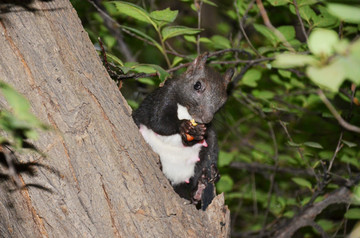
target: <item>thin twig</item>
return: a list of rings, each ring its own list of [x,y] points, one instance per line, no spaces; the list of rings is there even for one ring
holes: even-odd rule
[[[88,0],[88,2],[92,4],[96,9],[97,11],[101,11],[100,10],[106,14],[101,14],[100,12],[100,15],[104,21],[104,25],[108,28],[110,32],[115,38],[117,42],[120,51],[127,61],[133,62],[136,61],[135,58],[132,54],[128,45],[124,42],[123,35],[120,28],[113,24],[113,19],[111,18],[106,17],[107,14],[107,10],[101,5],[101,0]]]
[[[187,59],[191,60],[191,57],[188,56],[180,53],[175,50],[168,42],[165,42],[165,43],[169,50],[167,50],[167,52],[175,56],[176,56]]]
[[[256,181],[255,174],[253,171],[251,174],[251,181],[252,187],[251,185],[252,190],[251,188],[253,199],[253,205],[254,217],[256,218],[258,215],[258,209],[257,205],[258,201],[257,202],[256,187]]]
[[[119,28],[124,32],[129,35],[145,43],[156,47],[154,43],[132,32],[128,30],[123,26],[116,21],[108,14],[96,5],[92,0],[88,0],[96,9],[100,14],[102,17],[107,19],[113,23],[113,24]],[[165,53],[174,54],[174,52],[167,50],[164,47],[164,51]],[[133,61],[135,60],[130,60]]]
[[[251,49],[255,52],[257,56],[261,57],[261,55],[260,54],[252,44],[245,31],[243,24],[242,18],[240,16],[239,10],[237,5],[237,1],[235,0],[233,5],[234,5],[236,12],[237,16],[240,29],[247,42]],[[244,14],[243,18],[247,17]]]
[[[316,178],[317,181],[321,181],[320,180],[317,174],[316,174],[314,169],[305,158],[302,152],[301,148],[297,147],[297,151],[298,151],[300,157],[305,164],[306,164],[307,168],[308,168],[312,171],[312,175]],[[280,120],[279,122],[280,124],[283,128],[290,142],[294,143],[294,142],[287,128],[286,124],[282,121]]]
[[[198,30],[202,29],[201,28],[201,14],[203,2],[202,0],[194,0],[194,3],[197,10],[198,20]],[[196,44],[197,48],[197,54],[199,55],[201,54],[200,43],[200,33],[198,33],[197,36]]]
[[[260,13],[263,19],[265,25],[275,34],[289,51],[294,52],[295,52],[294,48],[291,45],[286,39],[282,33],[273,26],[271,22],[263,5],[262,0],[256,0]]]
[[[297,3],[297,1],[295,0],[293,0],[293,2],[296,12],[296,14],[298,18],[298,20],[300,24],[302,32],[306,40],[307,43],[308,40],[308,36],[305,29],[302,19],[300,15],[299,9]]]
[[[208,63],[211,64],[224,64],[226,65],[231,64],[235,64],[244,63],[252,65],[266,61],[269,61],[274,59],[270,57],[271,58],[266,58],[251,60],[247,60],[227,61],[212,61]],[[123,75],[119,75],[118,78],[119,80],[122,79],[138,78],[147,77],[153,77],[157,75],[157,73],[151,73],[147,74],[143,73],[130,73],[132,74]],[[181,64],[175,67],[169,69],[165,72],[171,73],[178,70],[182,68],[185,68],[191,65],[192,63],[193,62],[189,62],[187,63]],[[212,53],[214,54],[208,54],[214,56],[216,52]]]
[[[347,130],[352,131],[358,133],[360,133],[360,128],[354,125],[350,124],[341,117],[341,116],[330,102],[326,97],[324,93],[320,88],[317,92],[320,98],[327,107],[332,114],[337,120],[341,126]]]
[[[260,63],[266,61],[270,61],[274,59],[273,57],[269,57],[267,58],[263,58],[251,60],[245,60],[239,59],[241,60],[225,61],[212,61],[211,64],[236,64],[234,65],[241,63],[254,64]]]
[[[242,25],[244,25],[245,19],[246,19],[249,12],[252,8],[253,7],[256,0],[251,0],[251,1],[248,5],[247,9],[245,11],[243,16],[241,20],[242,21]]]
[[[338,153],[341,149],[343,146],[342,139],[343,135],[343,131],[341,131],[338,141],[337,146],[330,162],[329,166],[327,170],[327,173],[330,173],[333,163]]]
[[[310,225],[315,229],[321,234],[322,238],[329,238],[329,237],[322,227],[315,222],[313,220],[312,222],[311,220]]]
[[[209,56],[207,57],[217,56],[222,55],[226,53],[231,52],[242,54],[247,56],[249,60],[250,58],[251,60],[251,54],[245,50],[234,48],[231,48],[227,49],[220,50],[213,52],[209,52]]]
[[[273,142],[274,150],[274,165],[275,169],[273,173],[271,174],[270,179],[270,187],[268,192],[267,205],[267,209],[266,209],[263,221],[263,228],[260,233],[261,234],[263,234],[265,232],[268,215],[270,210],[271,200],[273,189],[275,182],[275,177],[277,172],[278,164],[278,147],[275,134],[272,123],[269,120],[267,123],[271,137]]]
[[[118,85],[118,87],[119,91],[122,87],[122,85],[123,81],[119,78],[122,74],[118,74],[116,71],[112,70],[108,61],[107,60],[107,55],[102,41],[100,37],[98,37],[98,39],[101,50],[103,57],[104,64],[107,71],[110,76],[113,80],[117,81]],[[119,67],[115,66],[113,66],[117,69],[121,69]],[[120,70],[121,72],[123,71],[121,70]]]

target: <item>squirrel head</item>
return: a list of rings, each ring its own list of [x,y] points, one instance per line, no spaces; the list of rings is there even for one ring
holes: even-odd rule
[[[227,87],[234,73],[234,69],[228,69],[223,75],[211,68],[206,66],[206,61],[210,53],[206,52],[196,58],[192,64],[188,68],[184,74],[180,76],[181,87],[177,88],[180,105],[181,104],[186,107],[189,113],[196,122],[203,123],[210,123],[213,118],[215,113],[224,105],[227,99]]]

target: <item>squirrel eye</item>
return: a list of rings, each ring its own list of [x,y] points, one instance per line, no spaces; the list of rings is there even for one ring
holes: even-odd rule
[[[194,85],[194,89],[198,91],[199,90],[201,89],[201,82],[197,81]]]

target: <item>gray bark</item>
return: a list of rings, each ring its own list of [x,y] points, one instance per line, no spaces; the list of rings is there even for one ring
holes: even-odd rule
[[[36,167],[36,176],[21,173],[19,177],[23,185],[33,184],[45,187],[49,191],[29,185],[26,189],[16,190],[11,180],[0,180],[0,237],[226,237],[229,233],[229,212],[224,204],[222,195],[218,196],[206,212],[199,211],[178,197],[159,168],[158,158],[144,141],[131,118],[131,110],[114,83],[107,74],[75,11],[68,0],[55,0],[53,1],[35,1],[26,5],[20,1],[9,3],[0,3],[0,79],[10,84],[30,101],[33,113],[54,129],[47,132],[41,132],[35,144],[47,157],[34,153],[19,154],[19,160],[23,162],[36,161],[43,165]]]

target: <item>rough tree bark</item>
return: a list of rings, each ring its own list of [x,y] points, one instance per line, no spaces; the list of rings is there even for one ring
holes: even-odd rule
[[[18,157],[22,162],[37,161],[43,165],[36,168],[36,176],[31,176],[23,173],[19,175],[24,185],[31,184],[45,187],[49,191],[33,186],[29,186],[21,190],[15,190],[12,182],[8,180],[0,180],[0,237],[226,237],[229,233],[229,212],[223,203],[223,197],[219,195],[205,213],[187,204],[175,194],[169,183],[160,170],[157,157],[143,140],[131,118],[131,110],[114,83],[109,77],[73,8],[68,0],[15,1],[0,2],[0,79],[10,84],[29,99],[33,111],[41,120],[54,128],[52,131],[40,134],[40,139],[34,143],[47,157],[42,157],[37,154],[23,154]],[[1,98],[1,105],[5,104]]]

